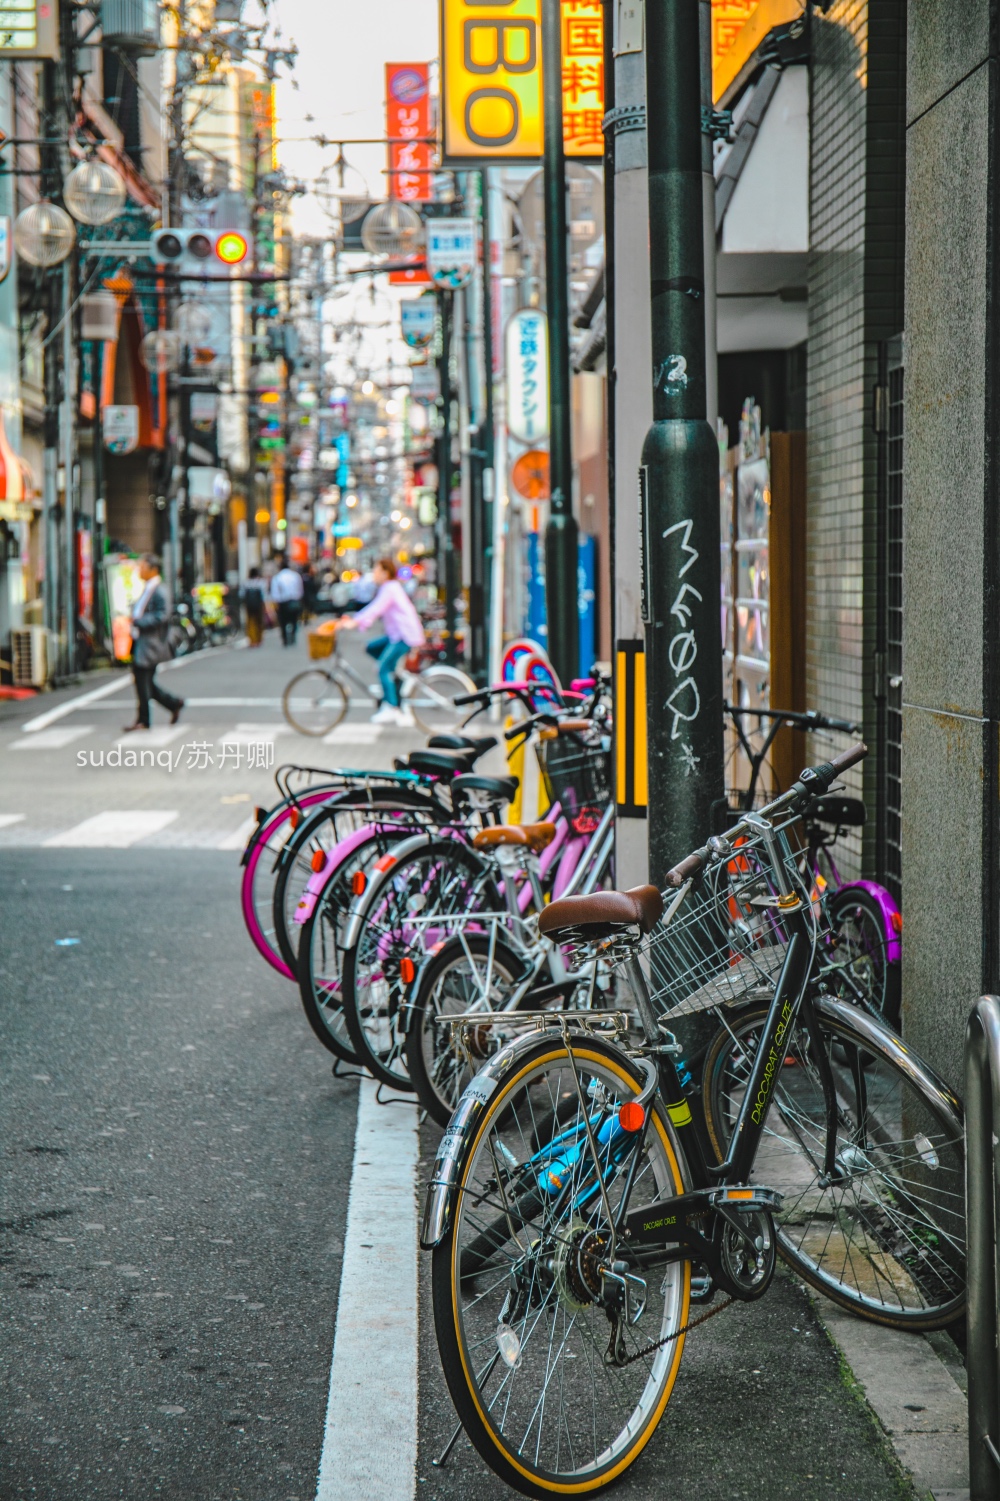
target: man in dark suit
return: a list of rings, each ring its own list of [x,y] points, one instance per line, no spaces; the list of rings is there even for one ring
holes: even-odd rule
[[[150,698],[154,699],[170,711],[170,724],[176,724],[185,702],[165,692],[155,681],[155,670],[158,665],[170,659],[172,652],[168,641],[169,615],[167,596],[160,575],[160,560],[155,554],[147,554],[141,559],[138,571],[144,587],[132,610],[132,666],[137,698],[137,716],[135,722],[125,727],[126,732],[150,729]]]

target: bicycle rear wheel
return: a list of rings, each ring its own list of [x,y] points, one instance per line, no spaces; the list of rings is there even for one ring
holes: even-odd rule
[[[689,1304],[690,1262],[641,1266],[628,1259],[628,1270],[645,1283],[645,1302],[621,1333],[632,1364],[605,1364],[611,1326],[601,1265],[610,1252],[607,1220],[596,1182],[599,1171],[612,1215],[616,1213],[637,1150],[642,1151],[632,1179],[630,1208],[685,1191],[683,1161],[664,1110],[656,1103],[642,1143],[613,1130],[619,1107],[641,1089],[627,1055],[602,1040],[577,1038],[567,1045],[549,1035],[525,1052],[490,1096],[457,1181],[450,1224],[432,1257],[433,1312],[442,1364],[458,1416],[479,1453],[501,1479],[527,1496],[594,1495],[619,1478],[638,1457],[665,1411],[681,1361]],[[590,1117],[597,1141],[598,1167],[587,1143],[585,1117]]]
[[[320,668],[310,668],[294,677],[285,688],[282,699],[282,709],[287,722],[301,734],[317,737],[328,733],[340,723],[347,711],[348,699],[342,686],[332,674]]]
[[[875,1322],[906,1329],[937,1329],[959,1316],[965,1303],[964,1130],[957,1100],[897,1038],[864,1013],[840,1002],[818,1002],[814,1029],[799,1023],[786,1049],[752,1176],[755,1181],[783,1192],[786,1201],[775,1217],[780,1253],[803,1279],[845,1308]],[[758,1006],[728,1016],[705,1056],[703,1098],[709,1134],[721,1161],[732,1135],[767,1012]],[[820,1051],[830,1068],[821,1068]]]
[[[477,706],[471,705],[456,707],[453,701],[459,696],[475,692],[476,683],[458,668],[443,664],[431,666],[420,672],[405,702],[412,710],[419,725],[429,734],[451,732],[459,728]]]

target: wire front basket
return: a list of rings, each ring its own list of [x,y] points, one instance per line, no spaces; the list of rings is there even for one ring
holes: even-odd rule
[[[762,836],[723,846],[719,856],[685,888],[681,888],[642,947],[641,956],[655,1011],[669,1017],[687,1015],[756,998],[769,1002],[785,957],[788,940],[775,864],[781,866],[792,892],[813,912],[808,888],[804,884],[787,831],[777,830],[770,847]]]
[[[604,737],[589,740],[574,732],[561,732],[543,741],[537,750],[551,803],[559,802],[562,813],[573,830],[580,835],[591,835],[598,827],[610,799],[610,751]]]

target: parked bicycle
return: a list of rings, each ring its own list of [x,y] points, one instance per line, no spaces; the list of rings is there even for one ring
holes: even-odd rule
[[[380,689],[366,681],[342,652],[336,636],[311,632],[308,638],[310,654],[317,661],[329,658],[329,667],[312,666],[294,677],[283,692],[282,709],[287,722],[301,734],[318,737],[329,733],[342,721],[355,694],[377,708],[381,702]],[[401,706],[411,711],[417,724],[429,734],[454,731],[468,716],[456,703],[456,699],[475,692],[475,682],[460,669],[440,661],[438,647],[417,647],[403,661],[399,675]]]
[[[788,823],[866,753],[860,745],[801,775],[788,791],[682,861],[668,876],[667,905],[655,887],[574,897],[547,906],[538,927],[551,941],[615,961],[622,986],[617,1012],[539,1013],[483,1067],[466,1090],[437,1151],[420,1240],[432,1253],[433,1306],[441,1361],[461,1423],[483,1458],[506,1483],[529,1496],[597,1493],[638,1459],[666,1409],[690,1329],[735,1301],[752,1301],[767,1293],[779,1254],[806,1280],[863,1317],[901,1328],[936,1328],[959,1316],[964,1302],[964,1194],[962,1106],[948,1086],[876,1017],[823,991],[816,980],[819,919],[788,834]],[[691,1009],[715,1014],[721,1029],[704,1067],[704,1107],[693,1082],[681,1082],[671,1020]],[[465,1038],[492,1018],[478,1010],[453,1022]],[[719,1294],[725,1299],[694,1318],[691,1305]]]

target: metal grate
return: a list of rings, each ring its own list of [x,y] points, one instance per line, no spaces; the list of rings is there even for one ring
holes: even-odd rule
[[[882,879],[901,903],[901,804],[903,557],[903,365],[890,361],[887,377],[886,527],[885,579],[886,623],[886,694],[883,789],[885,828]]]

